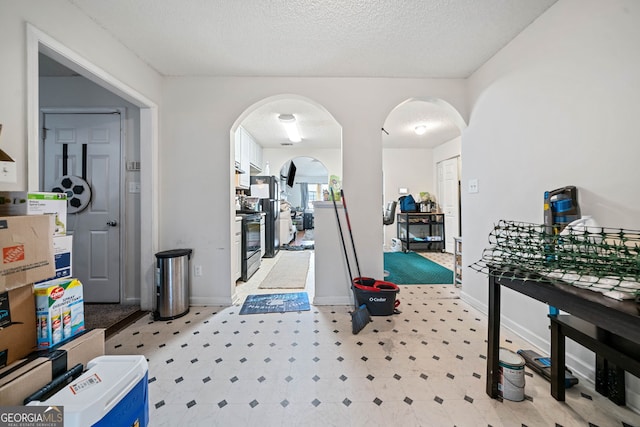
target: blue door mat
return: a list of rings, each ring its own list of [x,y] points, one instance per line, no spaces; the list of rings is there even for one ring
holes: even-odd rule
[[[240,315],[250,314],[271,313],[277,313],[301,311],[309,311],[310,307],[307,292],[299,292],[297,293],[287,293],[265,294],[248,295],[240,311]]]

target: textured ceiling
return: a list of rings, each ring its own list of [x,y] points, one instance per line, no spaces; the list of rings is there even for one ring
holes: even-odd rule
[[[161,74],[175,76],[193,75],[244,76],[316,76],[465,78],[497,52],[557,0],[225,0],[69,0]]]
[[[558,0],[108,0],[68,0],[162,75],[171,76],[262,76],[467,78]],[[262,106],[248,116],[242,124],[264,148],[281,147],[286,140],[276,115],[283,113],[296,114],[305,147],[320,148],[339,148],[341,144],[341,128],[324,109],[303,101],[281,99]],[[446,111],[433,103],[415,100],[403,104],[391,112],[382,126],[388,133],[382,132],[383,146],[403,148],[436,146],[460,135],[460,129]],[[431,127],[426,134],[418,137],[412,130],[422,122]]]

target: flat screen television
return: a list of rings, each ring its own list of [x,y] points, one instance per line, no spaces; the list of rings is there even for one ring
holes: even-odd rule
[[[288,187],[292,187],[294,186],[296,170],[297,169],[293,161],[291,161],[289,167],[287,177],[287,185]]]

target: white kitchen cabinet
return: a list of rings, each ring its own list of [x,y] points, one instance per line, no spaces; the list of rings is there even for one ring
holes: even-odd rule
[[[250,151],[250,165],[252,172],[260,173],[262,170],[262,164],[263,158],[262,147],[256,141],[251,138]]]
[[[246,189],[250,188],[250,174],[259,174],[262,170],[263,149],[243,127],[239,127],[235,135],[235,162],[244,173],[237,174],[236,187]]]
[[[234,156],[235,164],[239,167],[241,163],[241,147],[242,149],[241,142],[241,128],[240,128],[235,132],[234,139],[235,147],[235,151]]]
[[[249,157],[251,140],[249,135],[244,128],[240,127],[241,139],[241,146],[240,167],[244,173],[240,174],[238,182],[239,187],[243,188],[248,189],[250,185],[250,159]]]
[[[242,248],[241,240],[242,234],[242,222],[240,217],[237,217],[235,221],[234,232],[234,237],[232,255],[233,277],[235,281],[239,280],[241,276],[241,270]]]

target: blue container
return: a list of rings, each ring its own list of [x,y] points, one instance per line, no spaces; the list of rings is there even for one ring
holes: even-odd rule
[[[573,201],[572,199],[561,199],[556,201],[552,201],[552,210],[559,213],[561,212],[565,212],[569,211],[574,208]]]
[[[64,406],[64,427],[111,426],[134,426],[147,427],[149,422],[148,389],[148,365],[144,356],[134,355],[124,356],[100,356],[90,361],[87,365],[87,370],[79,377],[49,398],[40,402],[35,401],[27,404],[31,406]]]

